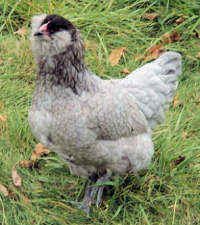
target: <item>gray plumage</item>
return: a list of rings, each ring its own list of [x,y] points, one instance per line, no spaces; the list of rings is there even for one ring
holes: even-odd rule
[[[71,27],[67,30],[63,30],[41,37],[33,36],[40,27],[47,15],[41,15],[33,18],[31,40],[33,52],[35,56],[38,69],[38,75],[32,104],[29,114],[29,122],[33,133],[42,144],[59,154],[68,163],[72,173],[84,177],[89,177],[102,171],[111,171],[112,174],[123,174],[127,172],[136,172],[147,167],[150,163],[153,152],[153,145],[151,135],[151,130],[159,123],[163,121],[165,112],[173,98],[177,85],[177,80],[178,76],[181,72],[181,58],[180,54],[173,52],[166,52],[156,60],[134,71],[124,79],[112,80],[102,80],[87,69],[84,63],[84,47],[78,30],[73,26],[73,40],[71,36]]]

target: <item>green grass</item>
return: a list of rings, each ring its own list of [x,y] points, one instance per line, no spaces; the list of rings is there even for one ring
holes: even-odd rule
[[[151,0],[115,0],[55,1],[28,1],[0,0],[0,57],[1,61],[0,70],[0,115],[7,115],[7,121],[0,124],[0,183],[8,187],[12,195],[6,198],[0,193],[0,223],[7,225],[28,225],[35,224],[39,225],[82,224],[175,224],[179,225],[200,224],[200,93],[200,61],[196,55],[200,50],[200,40],[195,36],[195,32],[200,32],[200,19],[199,14],[200,4],[199,0],[159,0],[155,1]],[[181,104],[177,107],[171,107],[165,123],[157,128],[154,132],[155,154],[149,170],[137,177],[131,176],[116,178],[113,189],[105,195],[105,199],[100,209],[94,207],[89,219],[73,205],[73,201],[79,201],[83,193],[85,180],[71,175],[66,165],[54,152],[40,160],[37,168],[31,169],[17,168],[23,180],[23,185],[19,188],[12,186],[11,171],[16,162],[29,158],[37,142],[32,135],[27,120],[27,113],[30,106],[31,98],[34,88],[35,68],[29,45],[28,35],[21,37],[13,33],[18,29],[24,26],[29,30],[31,15],[43,13],[58,13],[73,21],[79,28],[85,41],[89,42],[90,47],[86,52],[86,62],[93,71],[105,78],[124,76],[121,71],[125,68],[132,70],[144,63],[133,59],[138,55],[142,53],[150,46],[159,42],[162,35],[175,29],[181,34],[181,40],[175,43],[165,44],[165,48],[181,52],[183,59],[183,72],[178,90],[179,100]],[[111,67],[108,60],[110,50],[117,47],[127,47],[126,54],[117,66]],[[159,17],[154,21],[144,20],[143,15],[147,12],[159,12]],[[185,160],[176,166],[173,162],[180,156],[184,156]],[[177,26],[175,20],[184,15],[185,21]],[[25,196],[29,197],[29,203],[24,200]]]

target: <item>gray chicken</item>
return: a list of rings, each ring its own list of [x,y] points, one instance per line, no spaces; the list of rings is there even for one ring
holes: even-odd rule
[[[31,39],[32,49],[38,69],[38,74],[31,108],[29,112],[29,122],[33,133],[38,140],[47,147],[58,154],[68,163],[71,173],[79,176],[88,178],[94,182],[98,182],[99,185],[89,185],[86,189],[82,205],[82,209],[88,213],[91,205],[97,196],[96,203],[98,206],[101,201],[104,186],[103,185],[113,174],[122,175],[128,172],[135,173],[140,170],[147,168],[151,160],[153,153],[153,146],[151,134],[152,129],[164,120],[164,113],[172,99],[178,84],[177,79],[181,72],[181,58],[180,54],[173,52],[167,52],[162,55],[156,60],[134,71],[125,78],[119,79],[103,80],[88,70],[84,62],[84,46],[79,31],[71,22],[60,16],[56,15],[44,15],[34,16],[32,20],[32,30]]]

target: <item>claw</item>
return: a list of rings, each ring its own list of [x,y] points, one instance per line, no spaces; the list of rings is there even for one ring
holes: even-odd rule
[[[80,207],[78,207],[88,215],[86,216],[89,216],[90,210],[90,206],[88,204],[82,203]]]

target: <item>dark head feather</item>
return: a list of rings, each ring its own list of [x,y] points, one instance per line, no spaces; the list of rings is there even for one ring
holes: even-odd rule
[[[59,31],[65,30],[69,32],[74,36],[74,34],[76,31],[76,29],[72,23],[68,20],[61,16],[53,14],[49,15],[46,16],[46,17],[41,24],[41,25],[46,24],[47,24],[47,28],[49,33],[52,34]]]

